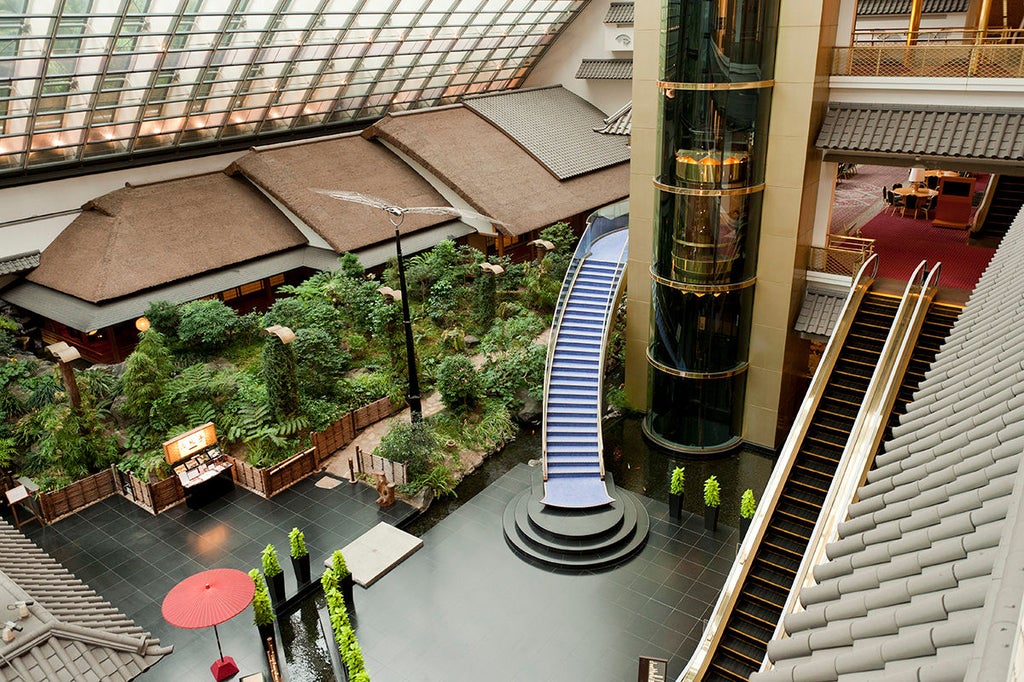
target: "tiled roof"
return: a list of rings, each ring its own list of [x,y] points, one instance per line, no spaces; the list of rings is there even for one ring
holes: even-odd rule
[[[2,258],[0,258],[0,275],[14,274],[35,268],[39,265],[39,256],[40,252],[38,250],[30,252],[23,253]]]
[[[630,101],[621,109],[605,119],[602,126],[595,128],[595,131],[605,134],[630,136],[631,132],[632,108]]]
[[[936,108],[913,106],[830,103],[816,143],[819,149],[921,156],[925,155],[1019,162],[1024,161],[1024,109]]]
[[[581,79],[631,80],[633,73],[633,59],[583,59],[575,77]]]
[[[625,24],[630,24],[634,23],[634,2],[612,2],[604,19],[604,23]]]
[[[59,680],[94,680],[106,682],[128,682],[171,652],[107,602],[12,527],[6,521],[0,520],[0,611],[3,620],[15,620],[23,628],[10,643],[0,642],[0,680],[22,682],[53,682]],[[7,608],[21,601],[33,601],[28,618],[17,620],[16,611]]]
[[[911,10],[911,0],[860,0],[857,4],[857,16],[870,15],[909,15]],[[970,0],[924,0],[923,9],[923,14],[950,13],[967,12]]]
[[[1011,680],[1024,584],[1019,558],[1024,550],[1024,472],[1019,471],[1024,445],[1024,382],[1020,371],[1024,357],[1024,279],[1018,269],[1024,254],[1024,212],[1018,215],[897,427],[839,528],[839,539],[827,547],[828,562],[813,569],[816,585],[801,591],[800,600],[806,610],[785,616],[784,627],[788,637],[771,642],[767,651],[775,669],[751,677],[752,682],[807,680]]]
[[[604,116],[601,111],[567,89],[558,86],[511,91],[464,99],[463,104],[486,119],[518,144],[560,180],[564,180],[628,161],[631,153],[624,140],[595,134],[594,128],[603,124]]]
[[[795,331],[822,336],[831,336],[848,294],[847,290],[839,290],[822,286],[809,284],[805,293],[801,309],[794,327]]]

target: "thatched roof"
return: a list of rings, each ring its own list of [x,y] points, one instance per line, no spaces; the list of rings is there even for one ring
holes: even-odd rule
[[[258,148],[229,165],[227,173],[240,173],[280,202],[320,236],[339,254],[367,247],[393,237],[394,227],[379,209],[334,199],[315,193],[311,189],[349,190],[379,197],[400,206],[445,206],[449,205],[431,185],[398,157],[382,145],[352,134],[319,141]],[[452,220],[446,216],[407,215],[401,228],[404,234]]]
[[[39,266],[26,277],[29,281],[92,303],[111,300],[305,244],[306,240],[295,226],[264,196],[243,179],[215,173],[137,187],[127,186],[86,203],[82,212],[41,254]]]
[[[563,219],[615,202],[629,195],[629,163],[622,163],[560,182],[540,163],[503,132],[465,106],[454,106],[386,116],[364,132],[364,136],[385,141],[420,164],[454,190],[475,210],[509,224],[501,230],[514,235],[525,234]]]

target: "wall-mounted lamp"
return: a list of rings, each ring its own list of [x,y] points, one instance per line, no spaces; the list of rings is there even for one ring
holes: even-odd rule
[[[144,332],[150,329],[151,324],[147,317],[143,316],[138,318],[135,322],[135,328],[140,332]]]

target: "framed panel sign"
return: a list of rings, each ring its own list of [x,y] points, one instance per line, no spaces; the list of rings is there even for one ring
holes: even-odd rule
[[[640,656],[638,676],[638,682],[664,682],[667,678],[667,659]]]
[[[172,465],[197,453],[215,444],[217,440],[214,423],[210,422],[182,434],[164,443],[163,446],[166,462]]]

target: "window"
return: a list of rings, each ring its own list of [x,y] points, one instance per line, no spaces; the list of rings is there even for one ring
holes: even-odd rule
[[[93,118],[93,123],[107,123],[113,121],[116,107],[120,102],[122,95],[121,90],[126,87],[126,77],[117,75],[106,77],[96,98],[96,108]]]
[[[153,85],[148,98],[145,113],[145,118],[157,118],[161,116],[162,112],[162,103],[168,101],[171,87],[179,80],[175,71],[161,71],[154,80]]]
[[[5,117],[9,114],[9,99],[12,94],[12,88],[10,80],[4,82],[0,82],[0,134],[4,133],[7,122]]]

